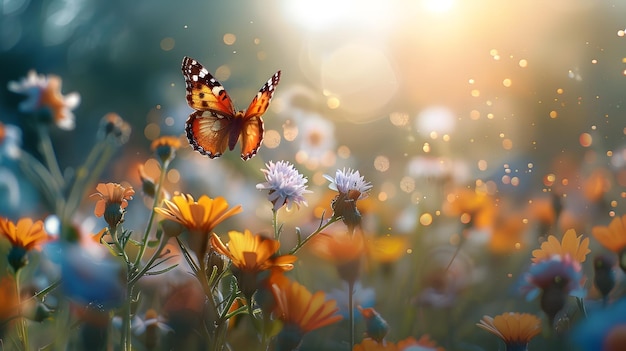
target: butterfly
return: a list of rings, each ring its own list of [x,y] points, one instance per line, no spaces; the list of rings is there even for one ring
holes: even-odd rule
[[[189,115],[185,127],[187,137],[190,144],[196,151],[211,158],[221,157],[227,147],[232,151],[239,140],[241,141],[241,157],[244,161],[253,157],[260,147],[263,139],[264,127],[262,116],[268,108],[276,87],[280,79],[281,71],[276,72],[261,88],[245,111],[236,111],[233,103],[225,89],[197,60],[185,56],[182,62],[182,72],[184,76],[186,85],[186,98],[190,107],[196,110]]]

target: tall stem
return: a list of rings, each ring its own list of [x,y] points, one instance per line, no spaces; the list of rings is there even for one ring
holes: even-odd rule
[[[280,236],[280,232],[278,228],[278,224],[277,217],[278,212],[276,209],[272,209],[272,215],[273,213],[272,219],[272,223],[274,230],[274,239],[278,241]]]
[[[348,291],[349,297],[348,295],[349,313],[349,324],[350,332],[349,330],[350,340],[350,349],[351,351],[354,347],[355,342],[354,331],[354,302],[353,298],[354,286],[354,282],[349,280],[348,285]]]
[[[21,297],[20,278],[22,269],[18,269],[15,273],[15,281],[16,293],[18,312],[18,336],[22,344],[24,350],[26,351],[30,350],[29,346],[28,335],[28,330],[26,325],[26,321],[24,317],[22,312]]]
[[[48,126],[41,124],[37,125],[37,130],[39,138],[39,149],[50,172],[59,185],[64,185],[64,179],[57,160],[55,154],[53,146],[50,138]]]
[[[169,165],[169,161],[164,163],[164,164],[159,177],[158,183],[156,184],[154,197],[150,215],[143,237],[143,239],[141,243],[140,250],[135,260],[134,267],[139,267],[147,246],[148,238],[154,220],[155,214],[154,208],[158,205],[160,200],[161,194],[162,185],[165,179],[165,175],[167,171]]]
[[[328,222],[323,225],[322,225],[311,234],[299,243],[291,250],[289,254],[294,254],[298,251],[310,240],[316,235],[320,233],[323,230],[335,222],[341,220],[341,216],[335,216],[330,218]]]

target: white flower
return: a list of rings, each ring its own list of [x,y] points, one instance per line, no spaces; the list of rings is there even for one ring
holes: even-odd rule
[[[299,204],[308,205],[303,196],[304,193],[312,193],[306,187],[307,179],[295,169],[293,165],[285,161],[279,161],[275,163],[271,161],[266,164],[267,169],[260,169],[265,174],[266,182],[257,184],[256,188],[260,190],[269,190],[268,198],[274,205],[273,210],[276,211],[285,205],[289,211],[294,204],[299,208]]]
[[[19,104],[19,108],[21,112],[34,112],[46,108],[50,110],[55,123],[59,128],[67,130],[75,129],[75,115],[70,111],[74,109],[80,104],[80,95],[76,92],[65,95],[61,94],[62,79],[57,76],[51,75],[47,76],[43,75],[39,75],[32,69],[25,78],[18,82],[12,81],[8,83],[8,89],[13,92],[26,95],[27,99]]]
[[[343,170],[337,170],[334,178],[328,175],[324,175],[325,178],[330,181],[329,188],[345,195],[355,191],[356,191],[360,194],[356,200],[365,199],[368,195],[367,193],[372,187],[371,183],[364,180],[364,177],[360,175],[359,171],[354,171],[349,168],[346,171],[345,167]]]

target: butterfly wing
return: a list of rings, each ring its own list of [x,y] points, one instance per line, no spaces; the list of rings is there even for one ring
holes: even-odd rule
[[[204,155],[213,158],[221,156],[228,146],[230,131],[232,121],[229,117],[223,116],[211,111],[194,111],[188,118],[186,122],[186,134],[189,142],[193,149]]]
[[[211,111],[224,116],[234,117],[235,109],[232,101],[225,89],[199,62],[194,59],[185,56],[182,63],[182,71],[185,78],[186,88],[186,99],[191,108],[201,111]]]
[[[262,116],[268,108],[274,93],[276,87],[280,79],[281,72],[278,71],[263,85],[248,107],[243,115],[243,122],[240,135],[241,143],[241,155],[242,159],[246,160],[254,156],[257,152],[263,140],[264,126]]]

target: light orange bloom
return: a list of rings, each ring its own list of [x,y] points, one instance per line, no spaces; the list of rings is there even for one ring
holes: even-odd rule
[[[27,251],[34,249],[39,249],[42,244],[50,240],[50,238],[44,229],[43,222],[39,221],[33,222],[33,220],[29,218],[21,218],[16,224],[5,218],[0,218],[0,237],[3,236],[7,238],[13,247],[25,249]]]
[[[277,279],[271,287],[276,304],[275,312],[278,318],[287,326],[297,327],[302,335],[313,330],[338,322],[342,317],[336,314],[339,310],[335,300],[326,300],[324,292],[319,291],[313,294],[297,282],[286,279]]]
[[[362,257],[365,252],[365,246],[363,236],[359,234],[351,235],[347,233],[335,234],[321,233],[311,240],[310,245],[311,249],[315,254],[324,259],[335,264],[342,264],[353,261]]]
[[[313,253],[336,266],[340,278],[345,281],[354,283],[357,279],[360,273],[362,258],[365,252],[365,245],[363,235],[359,234],[352,235],[347,233],[337,234],[332,234],[320,233],[310,241],[310,247]]]
[[[14,92],[27,95],[28,99],[20,103],[19,109],[23,112],[34,112],[44,108],[49,109],[54,119],[55,124],[61,129],[70,130],[75,128],[75,115],[70,111],[74,109],[80,104],[80,95],[77,93],[71,93],[64,96],[61,92],[62,81],[60,77],[53,75],[39,75],[32,69],[21,82],[9,82],[8,89]]]
[[[151,145],[151,150],[156,154],[159,161],[163,163],[171,161],[174,158],[176,150],[180,148],[181,142],[178,137],[170,136],[161,136],[153,141]]]
[[[589,238],[582,239],[582,235],[578,237],[574,229],[569,229],[564,234],[560,243],[556,237],[552,235],[549,236],[547,241],[543,242],[540,249],[533,250],[532,254],[533,256],[532,261],[535,263],[549,259],[554,255],[564,256],[569,255],[574,260],[581,263],[585,261],[586,255],[590,252],[589,245]]]
[[[402,351],[409,350],[414,348],[418,350],[429,351],[445,351],[443,347],[438,347],[436,343],[430,339],[428,335],[424,335],[418,340],[412,337],[399,341],[397,344],[389,341],[378,342],[370,338],[363,339],[361,343],[354,345],[353,351]]]
[[[166,219],[177,222],[186,227],[189,231],[203,233],[209,235],[218,224],[230,217],[241,212],[243,212],[240,204],[232,208],[228,209],[228,202],[222,197],[218,197],[213,199],[203,194],[196,202],[190,194],[180,194],[175,196],[170,200],[163,200],[165,208],[154,208],[155,212],[162,215]]]
[[[18,313],[17,309],[18,301],[16,291],[14,278],[8,275],[0,278],[0,301],[3,301],[0,305],[0,320],[8,322],[10,318],[15,317]]]
[[[448,215],[455,216],[461,216],[462,220],[464,216],[469,216],[468,221],[463,223],[471,223],[473,227],[482,228],[493,225],[496,214],[496,209],[493,198],[489,195],[483,192],[466,189],[463,189],[452,194],[454,197],[448,196],[449,200],[445,205],[444,209]]]
[[[592,235],[606,248],[616,253],[620,253],[626,246],[626,214],[621,217],[615,217],[608,226],[594,226],[592,229]]]
[[[250,231],[246,229],[243,233],[236,231],[230,231],[228,234],[230,240],[226,246],[214,232],[211,237],[211,245],[217,252],[230,258],[233,265],[242,271],[257,273],[275,267],[285,271],[292,269],[297,257],[293,255],[284,255],[273,258],[272,256],[278,251],[280,244],[278,241],[258,235],[252,235]]]
[[[541,332],[541,321],[537,316],[526,313],[518,313],[508,312],[495,317],[484,316],[480,322],[475,325],[499,337],[508,345],[522,345],[527,344],[530,340]]]
[[[505,254],[517,251],[525,246],[525,233],[526,225],[522,216],[513,214],[503,218],[500,216],[496,220],[489,243],[489,249],[493,252],[499,254]]]
[[[99,183],[96,188],[98,192],[91,195],[92,196],[96,196],[100,198],[96,204],[94,211],[95,216],[102,217],[105,213],[109,205],[118,205],[121,210],[125,209],[128,205],[128,200],[131,200],[136,191],[131,187],[125,187],[117,183]]]

